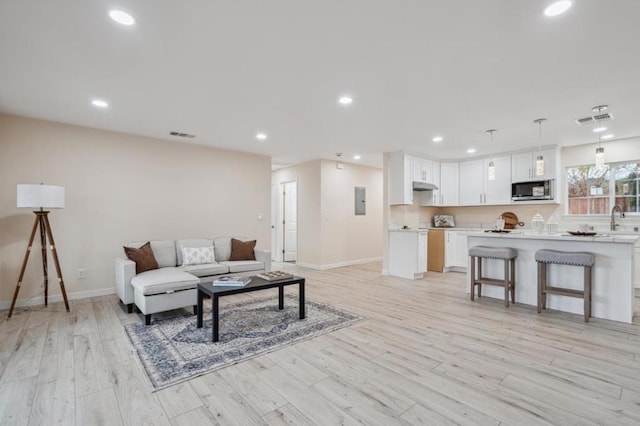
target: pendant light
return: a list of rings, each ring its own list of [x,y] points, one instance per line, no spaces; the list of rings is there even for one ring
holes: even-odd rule
[[[491,157],[488,167],[487,173],[488,179],[489,180],[495,180],[496,177],[495,172],[495,165],[493,159],[493,157]],[[491,139],[491,149],[493,146],[493,133],[497,131],[496,129],[490,129],[485,131],[485,132],[489,134]]]
[[[533,121],[539,125],[539,150],[538,154],[536,158],[535,169],[535,176],[542,176],[545,174],[544,167],[544,160],[541,149],[542,143],[542,123],[547,120],[544,118],[540,118]]]
[[[601,136],[599,133],[599,137],[598,146],[595,152],[595,166],[596,168],[600,168],[604,167],[605,163],[605,159],[604,148],[600,146],[601,140]]]
[[[601,131],[598,131],[598,146],[595,152],[595,167],[600,168],[604,167],[605,163],[605,156],[604,149],[601,145]],[[593,112],[597,112],[594,123],[595,123],[596,128],[599,128],[599,118],[602,111],[608,109],[608,105],[600,105],[593,108],[592,109]]]

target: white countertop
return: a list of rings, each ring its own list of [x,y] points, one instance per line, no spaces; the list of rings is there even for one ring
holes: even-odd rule
[[[439,228],[433,227],[432,228],[406,229],[390,229],[389,232],[421,232],[437,230],[442,230],[464,232],[472,234],[483,235],[494,238],[510,238],[523,239],[577,241],[588,242],[605,242],[633,244],[640,244],[640,233],[603,232],[592,236],[577,236],[571,235],[566,232],[550,233],[540,233],[527,229],[514,229],[507,233],[499,233],[489,232],[490,230],[478,228],[461,228],[455,227],[451,228],[443,227]]]
[[[597,234],[594,236],[574,236],[567,233],[538,233],[531,231],[513,231],[509,233],[498,233],[479,231],[483,236],[492,238],[515,239],[555,240],[568,241],[593,242],[614,243],[622,243],[634,245],[638,242],[640,235],[631,235],[627,234],[623,235],[617,234]]]

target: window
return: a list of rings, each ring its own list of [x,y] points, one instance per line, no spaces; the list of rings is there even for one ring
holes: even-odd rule
[[[639,190],[640,172],[640,162],[610,164],[600,168],[590,165],[567,168],[568,215],[601,214],[610,214],[611,208],[615,205],[621,205],[623,212],[640,212],[640,194]]]
[[[638,185],[640,178],[640,162],[634,162],[630,163],[619,164],[615,170],[615,204],[620,205],[624,212],[640,212],[638,200],[639,201],[640,195]]]

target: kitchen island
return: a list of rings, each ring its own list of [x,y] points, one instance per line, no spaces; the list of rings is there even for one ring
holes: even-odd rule
[[[511,247],[518,251],[516,262],[516,302],[536,306],[537,302],[537,264],[535,260],[535,252],[540,249],[589,252],[595,254],[595,263],[593,269],[592,300],[592,317],[601,318],[628,323],[632,323],[634,298],[634,246],[639,237],[634,236],[603,235],[590,237],[556,234],[514,233],[473,233],[468,236],[468,248],[480,245],[495,247]],[[549,268],[549,284],[579,290],[583,288],[583,269],[574,266],[553,264]],[[547,309],[551,309],[579,314],[583,314],[583,303],[582,299],[556,295],[547,295]],[[484,275],[492,277],[501,277],[503,273],[503,262],[498,260],[485,259]],[[482,291],[482,297],[504,298],[504,290],[500,287],[484,285]],[[470,292],[470,277],[467,273],[467,292]]]

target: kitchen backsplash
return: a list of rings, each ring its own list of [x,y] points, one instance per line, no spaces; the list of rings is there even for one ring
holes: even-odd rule
[[[503,212],[511,212],[516,214],[520,222],[524,222],[524,229],[530,229],[533,216],[537,213],[541,214],[546,222],[554,213],[561,219],[558,228],[561,231],[578,229],[580,225],[588,225],[594,230],[600,232],[609,232],[610,215],[606,215],[595,217],[573,216],[563,216],[563,206],[551,204],[529,204],[525,205],[486,206],[460,207],[425,207],[410,205],[390,206],[390,225],[395,225],[399,228],[406,226],[412,229],[416,229],[425,224],[433,225],[433,214],[445,214],[454,216],[456,228],[470,228],[493,229],[497,219]],[[640,217],[628,215],[621,219],[616,212],[616,222],[620,225],[615,229],[620,232],[640,232]]]
[[[456,227],[489,229],[494,227],[496,219],[504,212],[514,212],[518,217],[519,221],[524,222],[526,228],[530,228],[530,221],[536,213],[540,213],[546,221],[553,214],[562,215],[562,207],[555,204],[530,204],[526,205],[484,206],[456,207],[424,207],[413,205],[390,206],[390,222],[400,227],[405,226],[415,229],[419,227],[420,223],[425,223],[433,224],[433,214],[443,214],[454,215]]]

